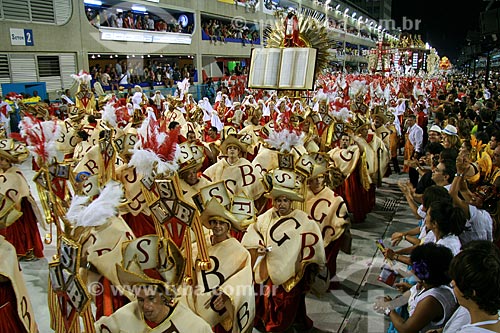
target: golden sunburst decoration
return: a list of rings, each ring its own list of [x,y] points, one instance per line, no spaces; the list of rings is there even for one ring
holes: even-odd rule
[[[301,13],[296,13],[298,21],[299,35],[300,41],[307,47],[313,48],[317,49],[316,72],[315,74],[319,74],[328,64],[331,58],[329,48],[333,43],[333,39],[329,38],[327,29],[328,25],[328,21],[325,15],[321,13],[307,9],[303,9]],[[285,36],[285,20],[287,13],[286,11],[280,11],[275,13],[276,19],[273,25],[267,28],[265,32],[267,39],[267,43],[266,47],[275,48],[283,48]]]

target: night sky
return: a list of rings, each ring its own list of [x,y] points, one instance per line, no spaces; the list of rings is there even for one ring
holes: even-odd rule
[[[423,42],[428,42],[432,47],[436,48],[440,56],[447,56],[452,62],[460,56],[461,47],[465,44],[465,40],[468,30],[480,31],[479,18],[480,12],[484,11],[488,3],[487,1],[479,0],[467,1],[467,5],[461,5],[458,1],[443,0],[430,0],[412,1],[398,0],[393,0],[392,17],[396,22],[396,26],[402,27],[404,17],[415,26],[417,18],[422,20],[418,30],[406,31],[412,34],[421,34]],[[412,26],[408,22],[407,27]]]

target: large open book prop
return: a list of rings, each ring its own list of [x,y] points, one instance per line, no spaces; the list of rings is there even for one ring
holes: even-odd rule
[[[290,47],[292,48],[256,48],[252,50],[248,86],[250,88],[280,89],[295,90],[313,90],[317,49],[311,48]]]

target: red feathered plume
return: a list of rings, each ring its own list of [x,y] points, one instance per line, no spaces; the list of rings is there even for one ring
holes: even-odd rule
[[[117,123],[119,127],[123,127],[127,125],[129,122],[131,118],[126,107],[127,106],[118,106],[118,103],[115,104],[116,109],[115,113],[116,115]]]
[[[56,120],[50,121],[41,121],[29,114],[27,114],[20,123],[19,127],[21,127],[20,136],[14,135],[14,139],[22,138],[22,141],[26,142],[29,148],[36,157],[40,159],[42,164],[50,163],[52,158],[56,156],[57,153],[56,148],[56,141],[59,136],[59,127]]]
[[[155,153],[159,156],[165,161],[173,161],[175,156],[176,145],[178,141],[178,137],[181,129],[177,128],[172,130],[167,133],[166,122],[160,123],[161,122],[151,117],[150,116],[147,132],[144,138],[141,134],[140,137],[143,149],[149,150]]]
[[[176,149],[176,145],[178,141],[178,137],[180,132],[179,128],[176,128],[170,131],[168,136],[165,140],[163,144],[159,147],[159,151],[158,154],[163,157],[166,161],[170,161],[174,160],[175,156]]]

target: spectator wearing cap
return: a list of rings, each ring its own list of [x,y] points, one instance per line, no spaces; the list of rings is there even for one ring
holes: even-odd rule
[[[438,142],[436,143],[441,143],[441,128],[437,125],[432,125],[429,130],[428,133],[428,141],[429,143],[433,143]]]

